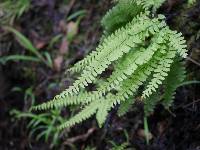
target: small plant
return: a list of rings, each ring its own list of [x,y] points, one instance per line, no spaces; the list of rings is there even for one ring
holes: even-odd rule
[[[112,141],[113,148],[110,150],[127,150],[128,144],[129,143],[124,143],[120,145],[118,145],[113,142]]]
[[[112,144],[112,149],[110,150],[130,150],[128,149],[133,150],[135,149],[133,148],[128,148],[130,145],[129,140],[129,136],[126,130],[124,130],[124,134],[126,138],[126,141],[122,142],[124,143],[118,144],[114,141],[110,141],[108,142]]]
[[[11,24],[9,25],[13,24],[13,21],[18,18],[31,7],[30,6],[31,1],[29,0],[1,0],[0,5],[0,25],[4,25]]]
[[[12,110],[10,113],[13,117],[19,120],[20,119],[25,118],[29,118],[30,120],[27,126],[28,129],[30,130],[29,135],[31,137],[36,137],[36,140],[44,140],[45,142],[49,142],[47,141],[50,140],[52,141],[50,146],[51,148],[57,146],[60,142],[61,137],[61,133],[56,127],[56,125],[60,124],[65,122],[64,118],[60,116],[60,110],[53,110],[47,113],[44,113],[37,115],[29,111],[25,112],[22,112],[18,110]]]
[[[33,87],[30,87],[24,90],[22,88],[18,87],[14,87],[11,91],[13,92],[17,92],[24,93],[24,100],[25,106],[23,110],[24,111],[13,109],[10,111],[10,115],[11,115],[13,119],[21,120],[26,118],[26,119],[28,122],[27,126],[29,133],[29,137],[32,138],[36,138],[36,140],[42,140],[46,142],[50,141],[48,140],[52,141],[50,147],[52,148],[58,146],[59,143],[60,145],[61,140],[61,136],[63,132],[59,131],[56,127],[56,126],[65,122],[66,121],[61,115],[61,110],[52,110],[48,112],[40,114],[35,114],[32,112],[31,111],[30,107],[34,105],[35,103],[35,95],[33,89]]]
[[[13,33],[16,37],[20,44],[22,46],[30,53],[34,55],[34,56],[19,55],[17,54],[18,55],[13,55],[7,56],[0,58],[0,63],[4,64],[8,61],[15,61],[20,60],[27,61],[42,62],[46,65],[51,68],[53,67],[52,60],[49,54],[49,53],[46,52],[43,54],[40,53],[37,48],[34,47],[30,40],[18,31],[13,28],[9,27],[5,27],[6,30]]]
[[[195,5],[194,4],[198,1],[194,0],[189,0],[187,1],[188,5],[189,6]]]
[[[160,7],[165,0],[118,0],[117,5],[110,10],[102,20],[102,24],[105,30],[102,39],[102,41],[95,51],[94,51],[81,61],[75,64],[69,71],[73,73],[80,73],[80,75],[73,85],[55,97],[52,101],[33,107],[34,110],[43,110],[64,107],[72,105],[80,106],[81,110],[78,114],[72,117],[67,121],[59,126],[59,129],[62,129],[74,126],[74,125],[83,121],[94,115],[95,115],[99,126],[102,127],[110,110],[120,104],[119,115],[123,115],[134,102],[136,97],[139,97],[144,104],[145,117],[152,113],[156,104],[161,103],[167,109],[171,106],[175,91],[179,84],[183,81],[185,72],[182,58],[186,58],[187,54],[185,41],[181,33],[172,30],[166,25],[164,16],[162,15],[156,14],[156,9]],[[85,89],[88,85],[96,83],[101,79],[101,74],[106,71],[107,68],[113,66],[113,72],[108,78],[103,80],[93,91]]]

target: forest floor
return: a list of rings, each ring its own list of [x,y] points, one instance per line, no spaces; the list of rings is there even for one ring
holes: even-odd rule
[[[143,126],[143,109],[140,103],[136,104],[131,111],[124,116],[120,118],[115,115],[116,111],[112,109],[106,124],[103,128],[99,128],[93,118],[69,130],[63,131],[56,144],[52,146],[53,131],[45,142],[45,138],[36,138],[39,133],[36,132],[30,136],[31,129],[26,126],[30,122],[30,118],[26,118],[16,119],[15,110],[23,112],[27,112],[31,105],[40,103],[50,99],[69,85],[73,81],[74,77],[65,73],[66,69],[79,60],[96,47],[99,41],[102,31],[100,20],[107,10],[112,6],[112,2],[105,0],[70,0],[67,5],[63,0],[33,0],[28,11],[26,12],[13,23],[12,27],[24,34],[40,52],[46,51],[51,56],[53,67],[48,67],[43,63],[24,61],[10,61],[3,65],[0,64],[0,149],[5,150],[15,150],[31,149],[35,150],[56,149],[72,149],[83,150],[87,147],[95,147],[100,150],[109,149],[113,146],[112,142],[118,145],[127,142],[130,149],[145,150],[200,150],[200,84],[188,84],[178,87],[174,104],[170,110],[166,110],[161,106],[157,106],[155,111],[148,119],[149,125],[149,129],[151,136],[150,143],[147,145],[145,140]],[[189,52],[189,59],[186,60],[187,76],[188,80],[200,81],[200,41],[200,1],[193,6],[187,8],[185,0],[168,0],[158,11],[166,16],[166,20],[171,29],[175,29],[183,33],[187,41]],[[5,31],[0,26],[0,57],[15,54],[29,54],[19,43],[13,35]],[[69,110],[65,110],[60,113],[65,117],[70,115]],[[67,40],[66,39],[70,31],[73,37]]]

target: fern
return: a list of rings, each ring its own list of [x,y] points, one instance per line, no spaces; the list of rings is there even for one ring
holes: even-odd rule
[[[82,122],[82,121],[87,119],[92,116],[92,115],[96,113],[98,106],[100,103],[97,101],[95,101],[91,103],[87,106],[80,112],[72,118],[71,118],[66,122],[58,127],[60,128],[58,129],[64,129],[62,128],[70,127],[78,123]]]
[[[175,92],[178,86],[183,82],[185,78],[185,74],[186,72],[184,67],[184,63],[179,59],[181,58],[177,58],[177,59],[172,65],[169,73],[167,77],[164,82],[164,86],[165,90],[163,97],[163,101],[162,102],[163,106],[167,109],[170,107],[173,101]]]
[[[133,98],[134,97],[131,97],[125,101],[121,103],[117,113],[118,113],[118,116],[122,116],[126,114],[128,112],[135,101]]]
[[[160,93],[153,93],[150,97],[146,98],[144,102],[144,112],[145,116],[147,116],[153,112],[155,107],[160,100]]]
[[[145,115],[149,115],[153,111],[155,106],[160,102],[167,108],[171,105],[173,96],[176,89],[180,82],[182,81],[184,73],[184,68],[180,59],[187,57],[187,51],[184,39],[181,34],[171,30],[165,23],[165,17],[162,15],[152,15],[152,10],[155,14],[155,10],[161,6],[163,0],[118,0],[117,5],[110,10],[102,20],[102,24],[105,30],[102,41],[99,45],[96,50],[92,52],[82,60],[77,63],[67,71],[80,73],[80,75],[71,86],[60,94],[56,96],[53,100],[34,107],[32,108],[35,110],[43,110],[74,105],[78,106],[82,110],[66,122],[60,125],[59,129],[73,126],[95,115],[99,126],[102,127],[110,110],[117,105],[121,105],[118,114],[122,115],[126,113],[130,107],[135,101],[135,96],[139,95],[144,102],[144,107]],[[111,65],[113,66],[113,71],[107,79],[103,80],[99,76]],[[88,91],[84,88],[93,83],[98,83],[99,78],[103,81],[100,83],[94,91]],[[158,89],[163,85],[165,90],[164,94]],[[138,92],[139,88],[143,88],[142,93]]]
[[[107,13],[103,18],[101,22],[102,25],[107,33],[107,34],[111,33],[127,24],[132,18],[144,11],[144,9],[141,4],[140,6],[139,3],[135,0],[127,0],[129,1],[120,0],[118,4],[109,11]]]

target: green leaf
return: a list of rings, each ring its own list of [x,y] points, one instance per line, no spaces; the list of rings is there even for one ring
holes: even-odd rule
[[[38,52],[37,48],[34,47],[30,40],[18,31],[11,27],[5,27],[5,29],[13,33],[16,37],[18,41],[21,45],[22,46],[27,50],[33,54],[34,54],[40,59],[44,61],[44,59],[40,53]]]
[[[19,60],[27,61],[40,62],[41,60],[35,57],[30,56],[16,55],[12,55],[8,56],[2,57],[1,56],[0,61],[3,65],[4,64],[9,61],[21,61]]]

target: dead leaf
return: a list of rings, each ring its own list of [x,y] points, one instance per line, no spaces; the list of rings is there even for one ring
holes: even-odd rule
[[[140,129],[137,131],[137,135],[140,137],[145,139],[146,137],[144,129]],[[150,131],[148,134],[148,138],[150,141],[153,137],[152,133]]]
[[[40,35],[36,32],[33,30],[31,30],[31,38],[35,47],[38,49],[41,49],[45,47],[47,43],[48,40],[44,38],[40,37]]]
[[[67,38],[69,41],[70,43],[77,34],[78,32],[78,27],[77,23],[76,23],[72,21],[68,23],[67,26]]]
[[[60,31],[66,34],[67,32],[67,25],[65,21],[63,20],[62,19],[59,23],[59,27],[58,25],[59,31]]]
[[[63,55],[68,53],[69,47],[68,42],[66,38],[64,38],[63,37],[62,42],[59,49],[60,54]]]
[[[62,71],[61,70],[62,65],[63,61],[63,57],[64,56],[61,55],[57,56],[54,60],[54,69],[58,72]]]
[[[45,41],[40,41],[42,40],[38,41],[35,43],[35,47],[38,49],[40,49],[45,48],[43,47],[47,44],[46,43]]]
[[[158,122],[157,126],[159,134],[162,135],[166,129],[167,127],[167,121],[160,121],[162,122]]]

